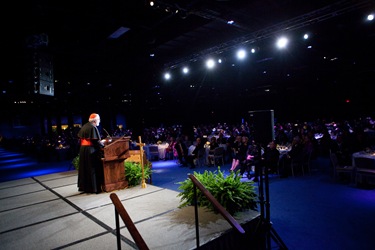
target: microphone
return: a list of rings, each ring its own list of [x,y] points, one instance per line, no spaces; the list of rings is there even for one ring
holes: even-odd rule
[[[107,134],[107,138],[111,138],[110,134],[108,133],[106,129],[102,128],[106,133]]]

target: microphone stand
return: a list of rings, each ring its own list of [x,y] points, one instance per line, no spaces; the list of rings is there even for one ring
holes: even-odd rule
[[[287,247],[272,225],[270,213],[270,203],[269,186],[268,165],[264,166],[263,162],[261,161],[258,166],[255,167],[255,171],[258,171],[259,185],[259,195],[260,211],[261,219],[259,223],[260,229],[260,236],[262,240],[261,244],[260,249],[272,249],[271,239],[278,245],[279,249],[285,250],[288,249]]]

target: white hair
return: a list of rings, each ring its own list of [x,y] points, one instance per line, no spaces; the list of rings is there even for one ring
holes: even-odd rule
[[[97,114],[92,114],[91,116],[90,114],[89,121],[90,122],[91,122],[95,121],[100,120],[100,116]]]

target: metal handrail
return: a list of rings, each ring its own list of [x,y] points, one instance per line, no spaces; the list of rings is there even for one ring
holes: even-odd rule
[[[147,245],[142,237],[136,227],[126,210],[116,194],[111,192],[110,197],[115,207],[116,228],[117,242],[118,249],[121,249],[120,233],[119,218],[118,218],[120,214],[120,216],[128,229],[128,230],[136,244],[139,250],[149,250],[148,246]]]
[[[194,191],[195,207],[195,211],[196,233],[196,237],[197,249],[199,246],[199,231],[198,214],[197,203],[196,186],[200,190],[205,197],[210,201],[217,210],[229,223],[236,231],[244,235],[245,231],[242,227],[229,213],[216,199],[196,178],[193,174],[189,174],[189,177],[192,181],[194,185]]]

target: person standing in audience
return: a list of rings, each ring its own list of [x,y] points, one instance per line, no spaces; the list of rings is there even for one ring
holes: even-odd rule
[[[80,138],[79,163],[78,176],[78,190],[87,193],[95,193],[97,194],[101,192],[104,181],[103,165],[101,160],[103,152],[102,153],[102,148],[104,148],[98,128],[100,121],[100,117],[97,113],[92,113],[89,117],[88,122],[82,126],[78,133],[78,137]]]
[[[177,153],[178,161],[179,164],[183,166],[186,166],[186,160],[188,152],[188,150],[186,146],[182,141],[181,137],[177,137],[176,140],[175,146],[174,147]]]

